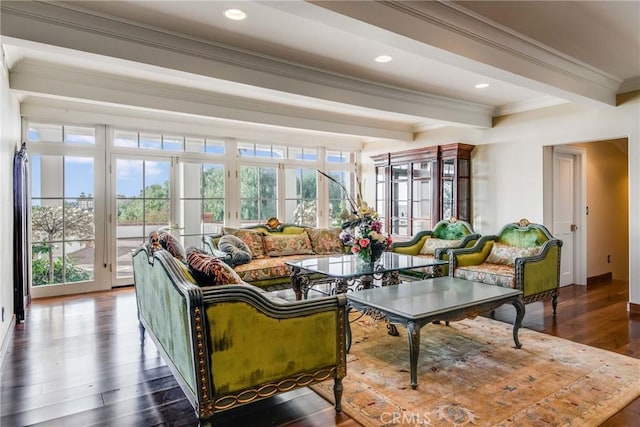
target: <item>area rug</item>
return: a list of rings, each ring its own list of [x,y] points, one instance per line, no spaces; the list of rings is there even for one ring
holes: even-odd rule
[[[400,337],[388,336],[385,324],[365,316],[352,323],[353,344],[347,358],[347,376],[344,380],[343,411],[364,426],[397,426],[402,425],[455,426],[596,426],[640,396],[640,360],[525,329],[520,330],[521,349],[514,349],[511,325],[482,317],[451,323],[449,327],[442,324],[430,324],[421,329],[421,339],[417,391],[410,387],[408,343],[405,330],[399,326]],[[313,386],[314,390],[333,403],[333,381],[326,381]]]

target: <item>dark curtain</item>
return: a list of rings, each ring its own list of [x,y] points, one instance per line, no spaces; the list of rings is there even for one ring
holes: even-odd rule
[[[30,302],[29,253],[30,255],[28,229],[29,231],[29,175],[26,143],[23,142],[19,151],[15,154],[13,179],[14,187],[14,237],[13,241],[14,257],[14,313],[16,317],[16,322],[24,321],[25,317],[25,310]]]

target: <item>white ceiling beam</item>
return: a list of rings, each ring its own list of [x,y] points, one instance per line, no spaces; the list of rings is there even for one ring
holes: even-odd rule
[[[166,111],[200,117],[211,117],[238,122],[255,123],[265,125],[374,138],[410,141],[414,138],[412,124],[402,125],[396,123],[362,117],[349,117],[343,114],[300,108],[296,108],[227,95],[216,94],[196,89],[180,87],[141,79],[128,78],[32,61],[21,61],[12,68],[9,75],[11,90],[18,93],[61,99],[80,100],[97,104],[114,106],[119,105],[146,110]]]
[[[46,44],[145,64],[284,93],[383,111],[471,126],[491,127],[492,109],[486,106],[365,81],[218,45],[209,41],[193,39],[61,7],[51,3],[29,2],[2,2],[1,29],[3,36]]]

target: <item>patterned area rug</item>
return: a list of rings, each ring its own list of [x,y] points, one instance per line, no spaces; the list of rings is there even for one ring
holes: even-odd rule
[[[352,323],[353,345],[347,357],[347,376],[344,380],[343,411],[364,426],[393,426],[408,425],[443,426],[596,426],[640,396],[640,360],[525,329],[520,330],[519,337],[523,347],[518,350],[514,348],[511,325],[481,317],[449,324],[429,324],[422,329],[417,391],[410,388],[408,345],[405,328],[399,327],[400,337],[388,336],[384,322],[377,322],[366,316]],[[329,401],[333,401],[332,380],[311,387]]]

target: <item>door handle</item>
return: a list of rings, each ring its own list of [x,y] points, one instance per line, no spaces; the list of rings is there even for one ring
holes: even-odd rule
[[[575,231],[579,228],[578,227],[576,224],[571,224],[570,229],[570,231],[574,232]]]

